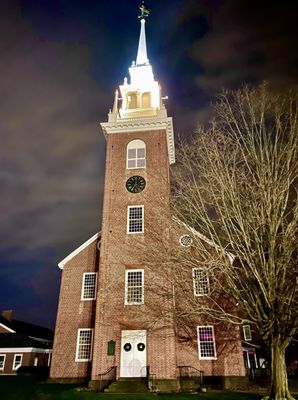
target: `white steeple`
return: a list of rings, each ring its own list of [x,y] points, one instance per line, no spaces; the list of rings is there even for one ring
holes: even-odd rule
[[[141,27],[139,41],[138,51],[137,55],[136,64],[137,66],[140,65],[148,64],[149,61],[147,57],[146,37],[145,32],[145,20],[143,17],[140,22],[141,22]]]
[[[136,61],[133,61],[131,67],[129,68],[130,82],[125,77],[123,84],[119,86],[120,92],[120,99],[118,96],[118,91],[115,92],[115,96],[113,108],[109,113],[108,118],[108,122],[101,124],[105,135],[114,132],[127,131],[128,127],[131,131],[135,130],[139,132],[143,130],[162,129],[166,129],[167,135],[169,158],[170,164],[175,162],[175,156],[172,118],[167,116],[167,111],[162,101],[161,90],[159,83],[154,78],[152,68],[147,57],[147,53],[145,27],[145,18],[149,15],[149,11],[144,7],[144,0],[140,8],[141,14],[139,17],[141,25],[140,32],[137,56]],[[118,109],[118,101],[120,106]]]

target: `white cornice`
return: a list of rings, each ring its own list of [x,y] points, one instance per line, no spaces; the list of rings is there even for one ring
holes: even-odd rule
[[[94,241],[100,237],[101,232],[98,232],[88,240],[85,242],[79,247],[71,253],[59,263],[58,262],[58,267],[63,270],[65,264],[78,254],[88,246]]]
[[[51,349],[38,348],[30,347],[25,347],[5,348],[1,348],[0,346],[0,353],[32,353],[30,352],[39,353],[50,353],[51,351]]]
[[[151,117],[147,117],[145,118],[126,118],[115,120],[117,121],[102,123],[100,124],[104,134],[106,138],[108,136],[106,135],[124,132],[143,132],[152,130],[156,130],[165,129],[167,133],[167,142],[169,158],[169,163],[171,164],[175,163],[175,159],[174,136],[172,118],[170,117],[163,118]]]

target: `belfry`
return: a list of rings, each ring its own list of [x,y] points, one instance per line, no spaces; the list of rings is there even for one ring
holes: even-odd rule
[[[148,13],[143,4],[141,8],[139,41],[136,59],[129,68],[130,80],[126,78],[116,91],[113,106],[108,115],[108,121],[100,124],[106,140],[106,153],[104,195],[101,230],[58,264],[63,269],[50,379],[63,382],[74,381],[89,381],[91,387],[100,390],[108,389],[112,381],[120,383],[124,380],[142,380],[150,390],[167,391],[177,391],[181,389],[181,372],[186,365],[190,369],[195,386],[202,378],[202,374],[235,377],[244,376],[244,370],[240,338],[235,342],[232,353],[228,348],[221,353],[217,350],[215,326],[198,321],[197,326],[193,333],[196,343],[194,347],[181,341],[172,316],[162,314],[161,291],[156,287],[162,287],[164,298],[173,303],[173,285],[160,274],[162,263],[161,259],[153,259],[149,266],[146,260],[155,241],[170,240],[169,229],[165,216],[169,215],[170,183],[170,165],[175,162],[174,138],[172,118],[168,117],[159,83],[155,80],[152,68],[147,56],[145,26]],[[190,286],[198,300],[208,292],[209,282],[202,273],[196,273],[190,268],[189,282],[203,280]],[[178,239],[173,246],[188,246],[188,242]],[[153,313],[152,304],[156,307]]]

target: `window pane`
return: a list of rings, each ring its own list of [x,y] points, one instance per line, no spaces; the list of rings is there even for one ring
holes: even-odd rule
[[[85,273],[84,276],[83,286],[82,299],[95,299],[96,295],[96,273]]]
[[[138,148],[137,151],[137,158],[145,158],[145,148]]]
[[[143,276],[144,270],[140,270],[134,271],[127,271],[126,274],[126,304],[130,304],[143,303]]]
[[[145,168],[146,164],[146,146],[144,142],[140,140],[136,139],[128,143],[127,150],[127,161],[126,159],[128,169],[133,168]]]
[[[205,326],[203,327],[198,327],[198,332],[199,350],[200,358],[216,358],[215,349],[214,334],[212,326]]]
[[[143,231],[143,207],[141,206],[139,207],[129,207],[129,212],[128,219],[129,217],[128,232],[131,233],[142,233]]]
[[[243,328],[244,340],[249,341],[253,340],[252,339],[250,325],[244,325]]]
[[[128,159],[131,159],[136,158],[136,149],[128,149]]]
[[[140,168],[145,167],[145,159],[138,159],[137,162],[137,167]]]
[[[208,295],[209,291],[209,286],[207,270],[195,268],[194,267],[193,272],[194,292],[196,296]]]
[[[135,168],[136,166],[136,160],[134,159],[132,160],[128,160],[128,162],[127,167],[130,168]]]
[[[77,357],[76,357],[78,361],[87,361],[91,359],[91,355],[92,335],[92,331],[91,329],[87,329],[85,330],[81,330],[79,331],[77,347]]]
[[[22,360],[22,355],[15,355],[14,360],[13,369],[17,369],[21,364]]]

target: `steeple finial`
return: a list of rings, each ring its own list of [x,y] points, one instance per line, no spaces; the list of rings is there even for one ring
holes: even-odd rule
[[[149,10],[147,10],[144,4],[144,0],[142,2],[141,8],[140,6],[139,8],[141,12],[141,15],[137,17],[140,19],[143,19],[148,17],[150,13]]]
[[[141,24],[141,28],[139,42],[137,57],[136,61],[136,65],[143,65],[148,63],[147,52],[146,44],[145,25],[145,18],[148,17],[149,13],[144,4],[144,1],[142,1],[142,5],[138,8],[141,10],[141,14],[138,18],[140,19]]]

